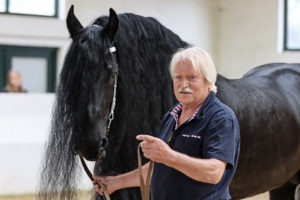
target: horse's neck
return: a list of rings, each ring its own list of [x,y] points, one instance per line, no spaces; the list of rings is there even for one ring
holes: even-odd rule
[[[238,110],[241,105],[239,102],[243,101],[247,101],[242,93],[246,86],[243,84],[243,80],[241,79],[230,79],[226,78],[221,75],[218,74],[217,79],[216,85],[217,87],[217,92],[216,96],[225,104],[232,108],[234,110]]]

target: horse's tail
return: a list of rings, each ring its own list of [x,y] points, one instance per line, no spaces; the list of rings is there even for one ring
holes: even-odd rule
[[[79,173],[78,161],[76,158],[74,145],[71,138],[72,130],[68,124],[70,120],[66,117],[65,108],[61,104],[59,96],[57,96],[55,108],[52,120],[50,136],[49,137],[44,154],[43,159],[39,185],[39,193],[38,198],[43,200],[60,199],[69,200],[74,199],[76,194],[75,192]]]

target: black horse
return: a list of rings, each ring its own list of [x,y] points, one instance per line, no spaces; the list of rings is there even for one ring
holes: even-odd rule
[[[138,143],[135,138],[136,134],[145,133],[154,135],[157,133],[161,118],[166,111],[176,103],[173,93],[168,67],[172,54],[180,48],[188,46],[186,42],[182,41],[178,36],[154,19],[131,14],[123,14],[117,15],[111,8],[109,17],[105,16],[98,18],[92,23],[84,28],[75,16],[72,5],[69,11],[67,19],[67,26],[73,41],[67,54],[60,77],[52,123],[52,127],[45,155],[41,179],[40,199],[54,199],[57,195],[61,199],[73,199],[76,186],[76,177],[80,166],[76,155],[79,151],[87,160],[100,160],[95,167],[95,172],[100,175],[117,175],[137,168],[137,158],[136,151]],[[300,154],[300,64],[269,64],[254,69],[238,80],[230,80],[218,75],[217,83],[218,89],[217,96],[234,110],[238,118],[241,129],[241,150],[238,168],[230,188],[233,199],[239,199],[271,190],[271,199],[292,199],[296,185],[299,184]],[[115,192],[111,197],[118,200],[125,199],[132,200],[141,198],[138,188],[130,188]],[[116,107],[112,106],[114,97],[116,97]],[[114,83],[117,87],[114,93]]]

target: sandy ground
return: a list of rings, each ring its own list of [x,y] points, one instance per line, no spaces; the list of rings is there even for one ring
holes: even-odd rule
[[[22,195],[11,195],[1,196],[0,194],[0,200],[35,200],[37,199],[35,194],[26,194]],[[78,195],[78,200],[91,200],[92,194],[91,192],[85,191],[83,192],[79,192]]]
[[[242,199],[245,200],[269,200],[269,193],[267,193],[269,192],[265,193],[249,198]]]
[[[34,200],[36,199],[34,194],[23,194],[25,195],[9,196],[11,195],[5,196],[0,196],[0,200]],[[269,200],[269,196],[268,193],[263,193],[265,194],[258,195],[250,198],[242,199],[245,200]],[[89,200],[91,199],[91,195],[90,192],[80,192],[78,198],[80,200]]]

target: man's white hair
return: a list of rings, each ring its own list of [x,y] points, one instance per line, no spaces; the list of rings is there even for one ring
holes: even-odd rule
[[[172,77],[173,79],[174,71],[175,67],[178,62],[188,60],[192,63],[193,68],[197,71],[201,70],[201,71],[208,82],[212,84],[212,86],[209,90],[217,94],[217,88],[215,84],[217,76],[216,68],[212,59],[208,53],[202,49],[198,47],[187,47],[189,48],[181,49],[174,54],[171,61],[169,70]]]

